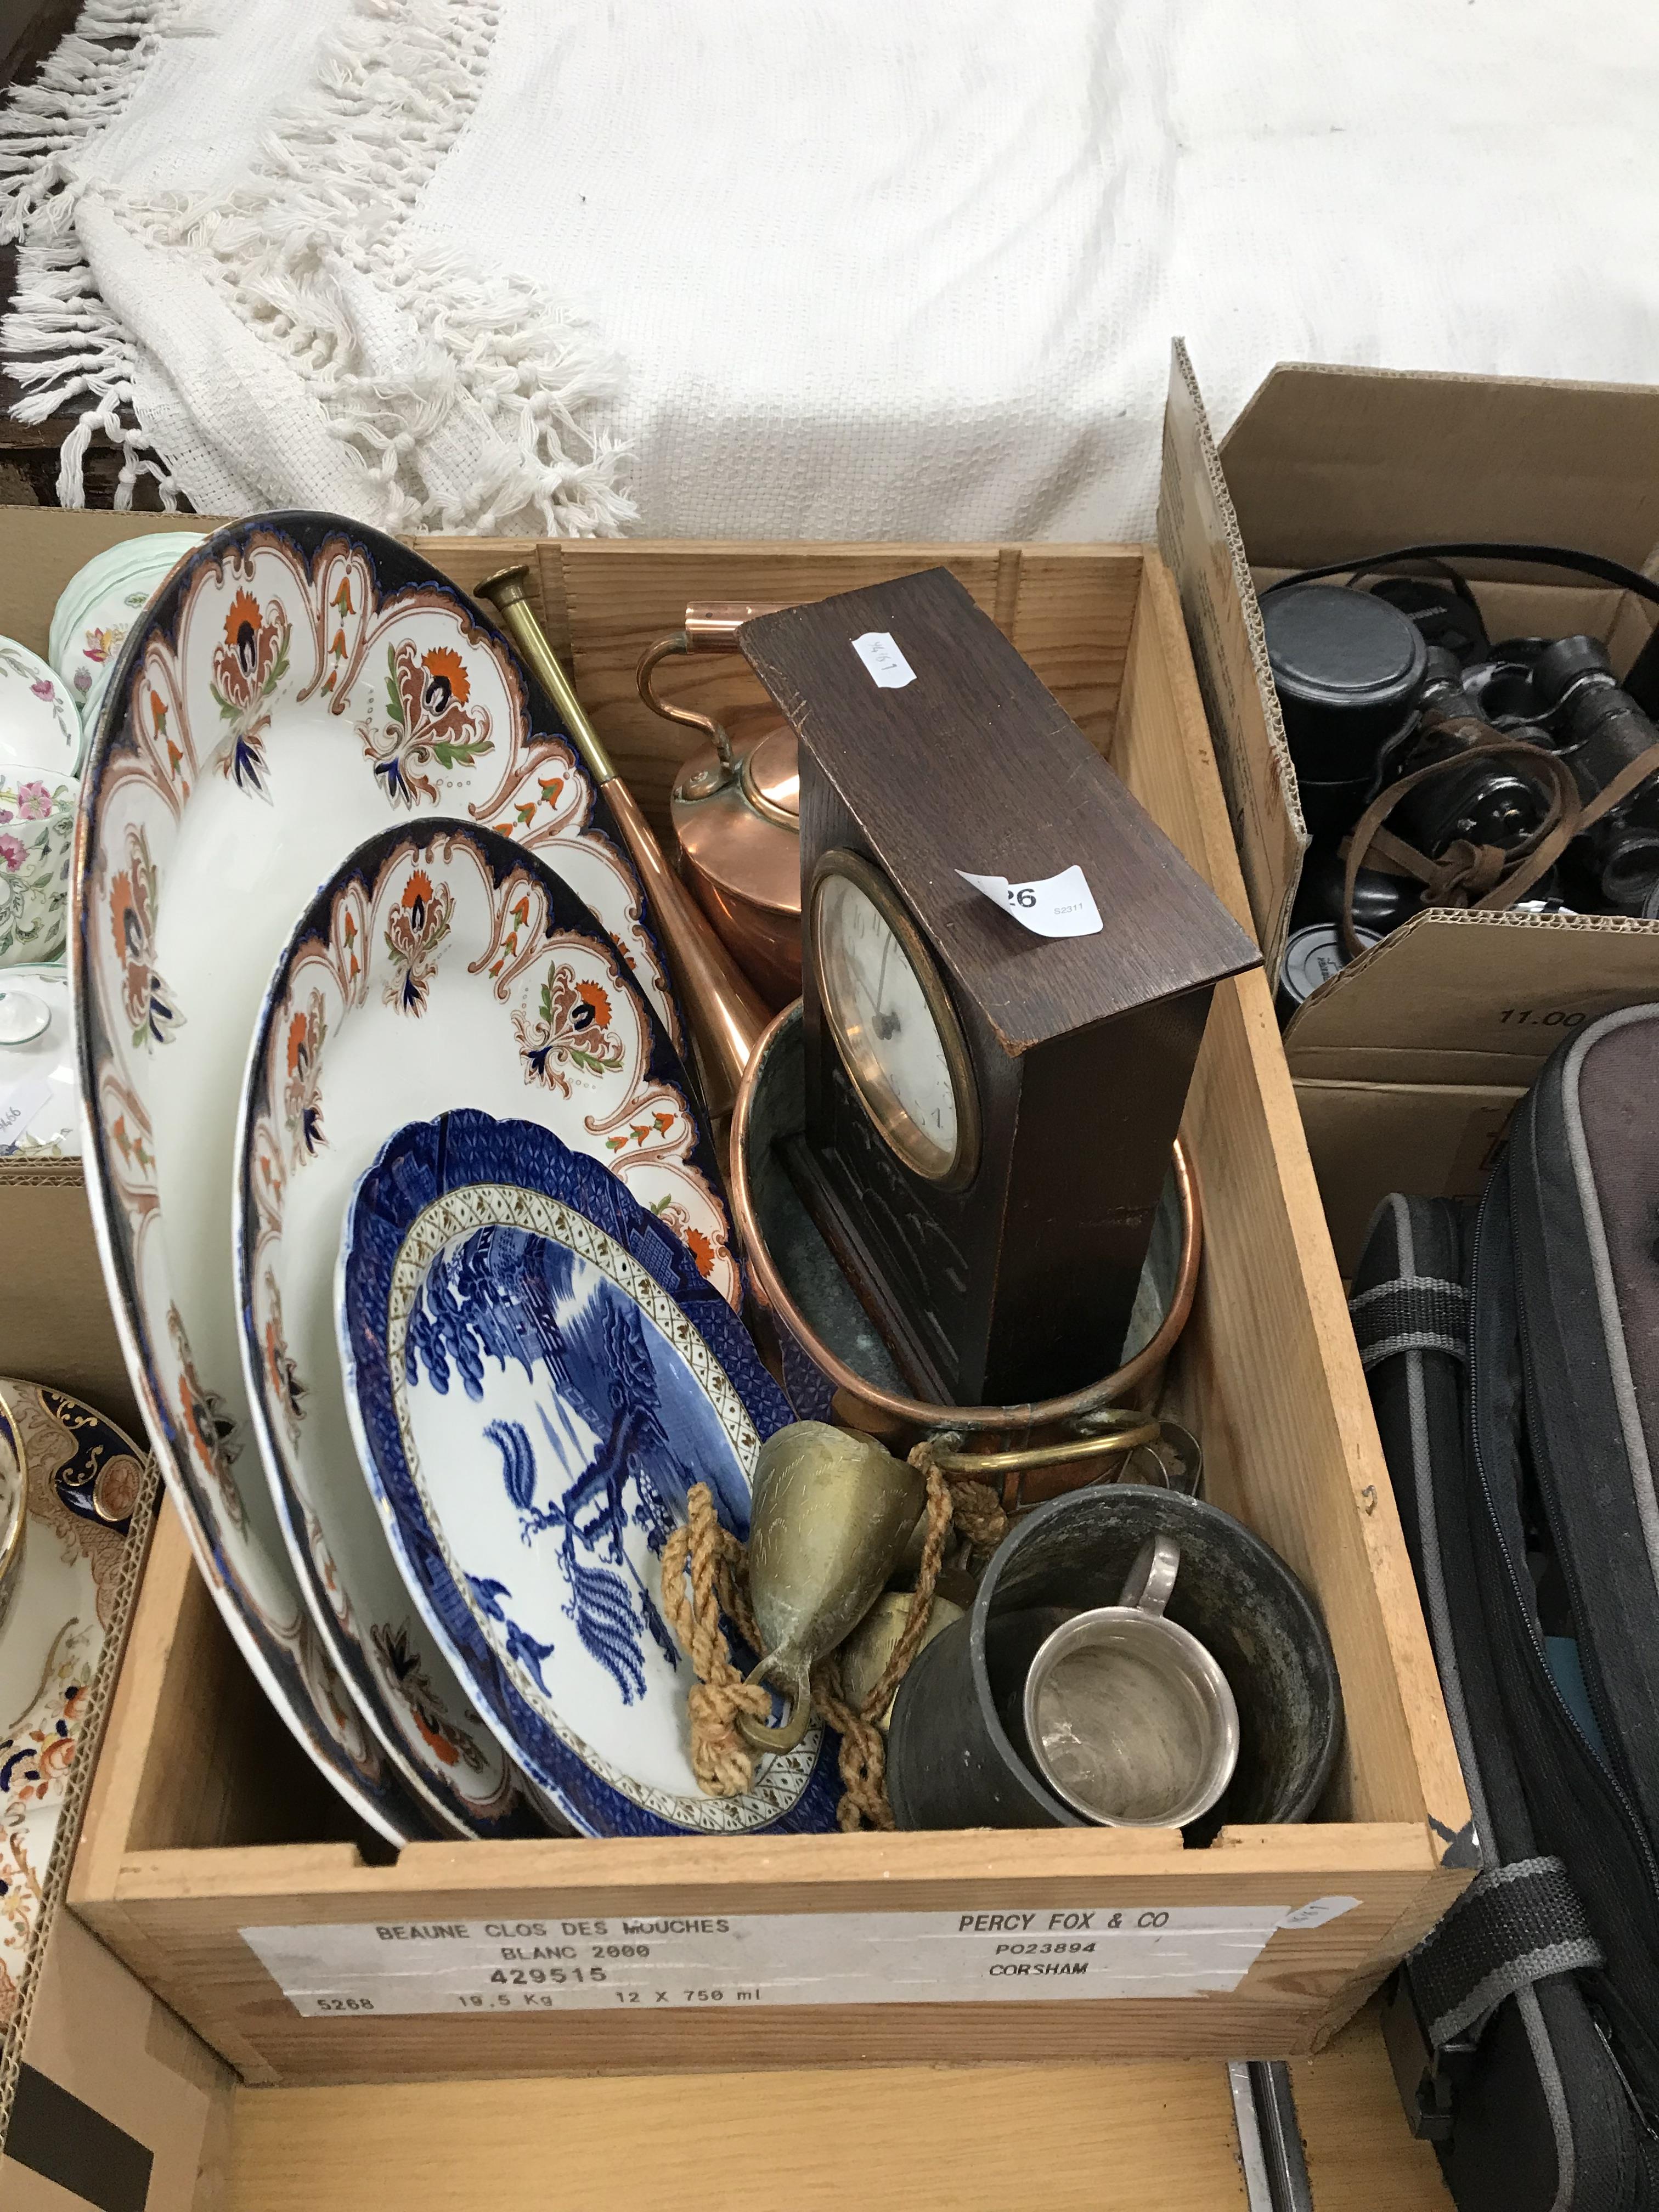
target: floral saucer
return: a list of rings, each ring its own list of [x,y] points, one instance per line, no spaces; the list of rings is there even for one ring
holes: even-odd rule
[[[93,739],[76,846],[70,952],[91,1211],[135,1388],[205,1577],[244,1656],[296,1735],[365,1820],[394,1842],[425,1833],[428,1825],[340,1683],[300,1595],[249,1430],[235,1304],[232,1214],[237,1102],[259,1004],[295,918],[358,844],[391,825],[415,826],[441,811],[495,825],[557,863],[661,1007],[668,1006],[636,877],[607,830],[608,815],[549,707],[500,635],[462,593],[416,554],[374,532],[325,515],[254,518],[218,532],[174,568],[129,637]]]
[[[79,1099],[75,1064],[70,985],[67,969],[60,963],[0,968],[0,1156],[75,1157],[80,1152]]]
[[[719,1290],[734,1303],[742,1293],[714,1164],[674,1049],[616,950],[577,896],[534,855],[489,830],[438,822],[370,840],[314,898],[276,966],[255,1036],[240,1116],[236,1231],[243,1369],[257,1436],[293,1566],[321,1640],[387,1758],[435,1824],[457,1833],[493,1832],[515,1814],[513,1771],[413,1607],[361,1476],[338,1374],[333,1316],[333,1269],[354,1187],[393,1133],[410,1120],[463,1104],[536,1120],[609,1165],[685,1240]]]
[[[80,1790],[75,1785],[77,1744],[99,1715],[113,1676],[118,1637],[133,1587],[154,1486],[154,1463],[121,1431],[82,1402],[45,1386],[6,1378],[0,1382],[27,1460],[27,1535],[15,1595],[0,1635],[0,2034],[9,2027],[19,2006],[37,1932],[64,1878],[74,1843]]]
[[[49,779],[75,775],[79,769],[82,751],[82,732],[75,701],[66,684],[46,662],[13,639],[0,636],[0,776],[13,769]]]
[[[661,1615],[660,1553],[696,1480],[710,1484],[724,1524],[747,1535],[750,1478],[761,1442],[790,1416],[740,1323],[678,1240],[608,1172],[539,1126],[463,1110],[401,1131],[357,1187],[339,1260],[336,1310],[346,1395],[377,1504],[407,1582],[432,1630],[505,1746],[579,1831],[600,1836],[831,1829],[838,1796],[833,1741],[816,1723],[794,1752],[764,1761],[749,1793],[728,1800],[702,1796],[691,1772],[685,1705],[690,1668]]]

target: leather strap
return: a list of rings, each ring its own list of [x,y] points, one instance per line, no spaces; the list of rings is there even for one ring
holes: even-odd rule
[[[1350,558],[1299,571],[1268,586],[1269,592],[1339,574],[1365,574],[1408,560],[1431,561],[1439,565],[1457,558],[1505,561],[1528,565],[1553,567],[1590,575],[1659,605],[1659,582],[1617,560],[1575,549],[1538,544],[1493,541],[1413,544],[1358,559]]]
[[[1454,735],[1479,731],[1460,751],[1426,765],[1387,787],[1366,809],[1347,840],[1340,926],[1344,951],[1352,960],[1360,950],[1353,920],[1353,900],[1358,872],[1388,817],[1411,790],[1480,754],[1537,768],[1554,787],[1544,823],[1516,848],[1507,849],[1458,840],[1436,861],[1390,834],[1388,855],[1392,872],[1411,874],[1425,885],[1425,904],[1496,909],[1510,904],[1547,871],[1583,823],[1585,812],[1569,764],[1558,755],[1528,742],[1508,737],[1486,724],[1462,717],[1441,726]],[[1658,746],[1647,773],[1659,765]]]
[[[1659,605],[1659,581],[1616,560],[1578,550],[1547,544],[1494,541],[1432,543],[1395,549],[1357,561],[1350,559],[1300,571],[1268,587],[1269,591],[1338,575],[1358,576],[1410,561],[1430,561],[1443,570],[1448,559],[1498,560],[1586,574]],[[1650,712],[1659,713],[1659,625],[1655,626],[1626,675],[1625,686]]]

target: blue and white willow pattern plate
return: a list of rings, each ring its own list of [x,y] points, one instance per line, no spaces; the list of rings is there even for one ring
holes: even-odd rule
[[[697,1480],[711,1485],[724,1525],[747,1536],[750,1476],[761,1441],[790,1418],[738,1320],[682,1243],[607,1170],[538,1126],[462,1110],[400,1131],[357,1187],[342,1245],[336,1300],[342,1369],[362,1459],[410,1590],[478,1708],[530,1780],[574,1827],[594,1835],[829,1830],[838,1795],[831,1740],[816,1725],[794,1753],[763,1762],[750,1792],[732,1800],[703,1796],[690,1771],[685,1697],[692,1674],[660,1612],[660,1552]]]

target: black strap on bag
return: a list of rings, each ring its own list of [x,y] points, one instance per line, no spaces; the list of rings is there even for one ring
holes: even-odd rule
[[[1434,1351],[1467,1358],[1469,1294],[1462,1283],[1438,1278],[1413,1275],[1395,1278],[1370,1289],[1350,1300],[1350,1314],[1365,1370],[1395,1355],[1412,1351]]]
[[[1523,1989],[1555,1976],[1601,1967],[1606,1961],[1561,1859],[1534,1857],[1484,1871],[1397,1970],[1384,1990],[1382,2023],[1384,2039],[1412,2133],[1420,2139],[1444,2144],[1451,2137],[1456,2092],[1474,2065],[1484,2024],[1498,2005]]]
[[[1551,1976],[1600,1967],[1605,1960],[1562,1860],[1541,1856],[1482,1871],[1405,1962],[1428,2039],[1437,2049],[1459,2039],[1517,1990]]]

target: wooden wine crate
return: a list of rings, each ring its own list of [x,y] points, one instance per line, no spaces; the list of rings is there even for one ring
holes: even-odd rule
[[[1184,1850],[1179,1832],[1097,1830],[412,1844],[393,1856],[358,1834],[266,1705],[234,1650],[169,1510],[157,1533],[70,1894],[80,1917],[251,2083],[318,2083],[591,2072],[1304,2053],[1321,2046],[1468,1881],[1468,1806],[1266,984],[1257,971],[1218,989],[1183,1126],[1203,1186],[1206,1250],[1194,1312],[1167,1375],[1165,1405],[1202,1437],[1209,1498],[1247,1520],[1293,1565],[1322,1605],[1343,1679],[1346,1740],[1321,1818],[1307,1826],[1224,1831],[1208,1850]],[[1321,1925],[1275,1931],[1235,1987],[1200,1995],[1027,2001],[769,2005],[301,2017],[240,1932],[296,1925],[591,1922],[617,1917],[1298,1908],[1321,1899],[1354,1901]],[[688,599],[793,603],[948,562],[1247,928],[1250,917],[1171,580],[1155,551],[1137,547],[495,544],[428,538],[422,548],[465,586],[513,556],[532,562],[549,628],[621,769],[660,823],[682,743],[635,696],[633,669],[644,645],[679,623]],[[0,626],[37,643],[17,615],[42,624],[57,588],[119,519],[21,515],[3,571],[28,568]],[[671,662],[664,687],[738,726],[767,705],[740,660]],[[1078,1141],[1087,1141],[1088,1100],[1078,1101]]]

